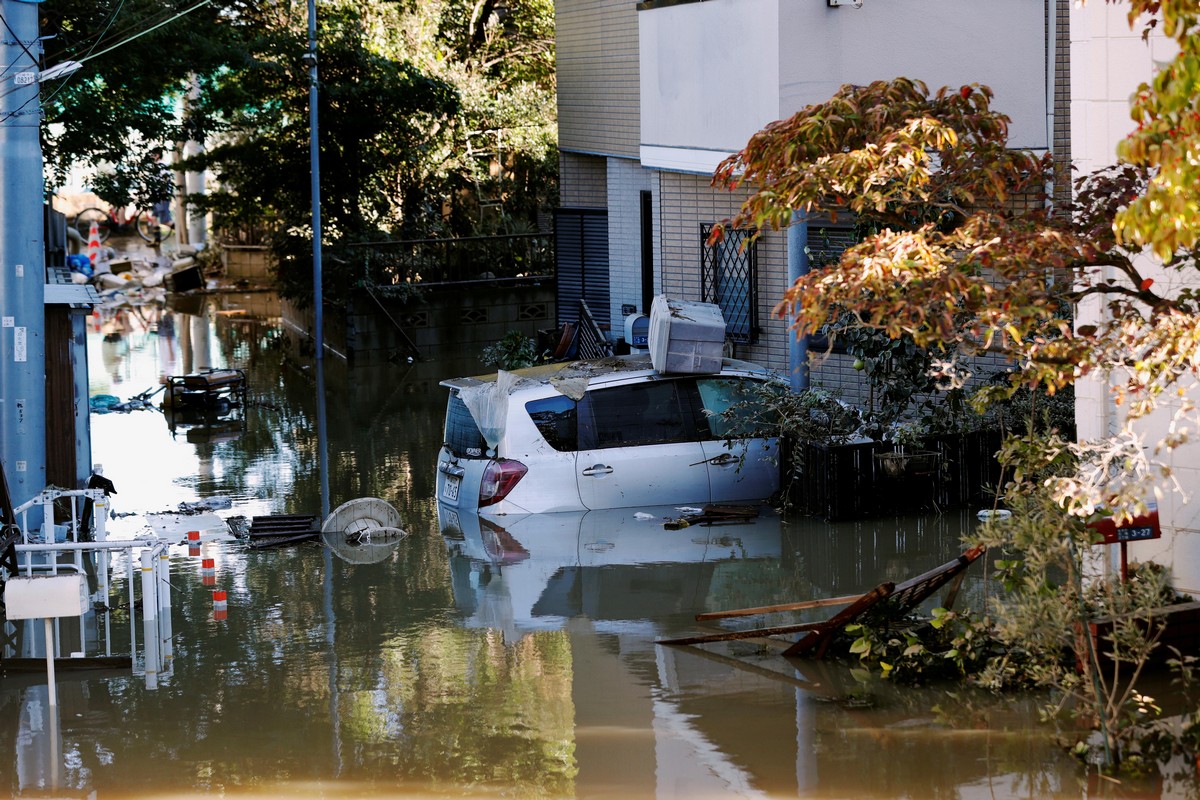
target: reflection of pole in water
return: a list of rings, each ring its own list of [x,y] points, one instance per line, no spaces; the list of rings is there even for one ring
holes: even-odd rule
[[[322,522],[330,515],[330,508],[327,445],[326,409],[325,390],[324,359],[318,358],[316,362],[317,385],[316,390],[317,416],[317,428],[321,505],[321,518]]]
[[[192,374],[191,324],[192,315],[180,314],[179,326],[178,327],[180,353],[182,357],[182,361],[181,374]]]
[[[158,323],[157,332],[160,380],[164,380],[174,374],[176,358],[175,337],[176,326],[174,313],[168,309],[163,309]]]
[[[16,752],[16,761],[20,790],[57,790],[60,782],[61,735],[59,730],[58,707],[47,703],[47,686],[32,686],[25,690],[21,707]]]
[[[190,318],[191,332],[191,345],[193,364],[189,372],[206,370],[212,368],[211,343],[210,331],[207,316],[195,316]]]

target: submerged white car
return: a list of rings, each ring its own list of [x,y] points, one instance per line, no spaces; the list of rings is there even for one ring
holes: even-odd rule
[[[450,389],[443,447],[438,455],[437,500],[450,507],[493,515],[585,510],[682,503],[695,504],[767,499],[779,489],[778,438],[735,438],[740,418],[752,416],[757,387],[779,381],[775,374],[751,363],[725,359],[718,374],[665,374],[653,369],[648,355],[632,355],[586,362],[558,363],[476,378],[458,378],[441,382]],[[734,415],[721,413],[732,407],[747,412]]]

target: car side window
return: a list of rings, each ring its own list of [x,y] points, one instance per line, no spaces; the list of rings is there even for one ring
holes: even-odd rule
[[[589,391],[579,405],[579,445],[581,450],[697,441],[699,436],[690,402],[680,380],[648,381]]]
[[[765,396],[761,393],[769,387],[765,382],[746,378],[728,377],[698,378],[697,386],[705,417],[705,425],[701,428],[707,439],[722,439],[752,436],[777,436],[778,419],[764,404]]]
[[[562,394],[527,402],[525,406],[527,412],[542,436],[554,450],[562,452],[571,452],[578,449],[576,402]]]

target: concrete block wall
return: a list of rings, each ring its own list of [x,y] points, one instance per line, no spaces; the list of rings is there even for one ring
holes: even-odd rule
[[[272,282],[274,263],[266,246],[246,246],[224,245],[222,249],[222,256],[225,278],[231,281],[247,281],[257,284],[268,284]]]
[[[552,280],[537,286],[460,286],[450,290],[435,290],[419,299],[406,302],[383,299],[389,316],[384,316],[370,299],[355,302],[347,317],[346,352],[356,365],[385,362],[396,357],[407,358],[410,352],[405,336],[418,348],[422,359],[431,360],[450,354],[468,353],[474,358],[486,347],[498,341],[511,330],[518,330],[535,340],[539,329],[553,328],[555,316],[555,289]]]

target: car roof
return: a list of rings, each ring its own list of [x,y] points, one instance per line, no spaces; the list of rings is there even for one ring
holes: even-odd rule
[[[648,352],[592,360],[550,363],[511,371],[517,380],[512,384],[512,390],[532,385],[558,384],[565,381],[586,379],[588,384],[603,383],[621,378],[663,375],[681,375],[685,373],[661,373],[654,368]],[[760,375],[764,378],[776,377],[774,373],[766,368],[750,362],[734,359],[722,359],[722,370]],[[445,379],[440,385],[455,389],[474,387],[496,382],[498,373],[485,375]]]

